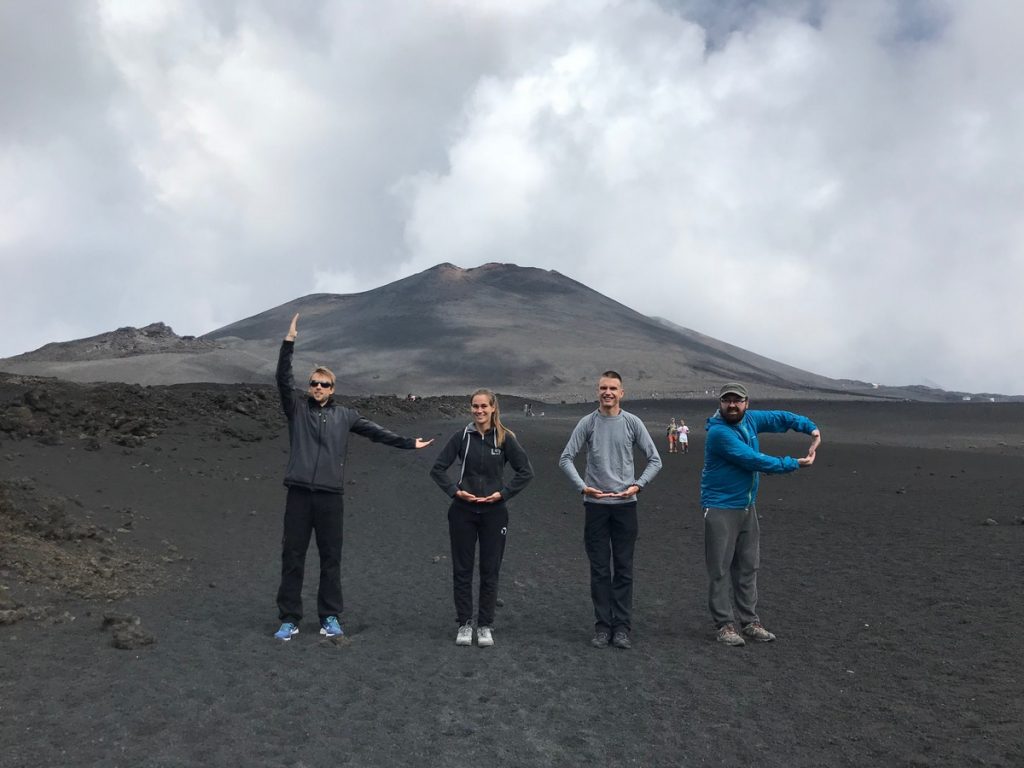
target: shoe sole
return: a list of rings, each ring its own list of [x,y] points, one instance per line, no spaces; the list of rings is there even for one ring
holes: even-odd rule
[[[280,641],[285,642],[289,641],[293,637],[299,633],[297,629],[289,635],[285,637],[281,637],[276,634],[275,633],[274,638]]]
[[[324,629],[320,629],[320,635],[330,638],[340,637],[344,637],[344,632],[334,633],[330,633]]]
[[[489,642],[482,642],[478,641],[478,647],[484,648],[485,647],[493,647],[494,643],[493,641]]]

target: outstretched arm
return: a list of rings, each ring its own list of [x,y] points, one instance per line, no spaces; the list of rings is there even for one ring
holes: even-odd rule
[[[409,449],[422,449],[433,443],[433,439],[429,440],[406,438],[388,430],[364,417],[360,416],[351,424],[350,431],[374,441],[398,448]]]
[[[297,322],[299,315],[295,314],[291,321],[289,329],[281,346],[276,373],[276,380],[282,407],[286,417],[290,417],[293,410],[295,399],[295,390],[292,366],[292,359],[294,351],[294,341],[297,334]]]

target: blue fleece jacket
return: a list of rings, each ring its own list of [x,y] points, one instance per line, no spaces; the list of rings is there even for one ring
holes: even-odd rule
[[[812,421],[803,416],[786,411],[764,411],[748,410],[739,424],[729,425],[718,412],[706,421],[705,461],[701,477],[701,504],[703,508],[739,509],[755,504],[760,473],[780,474],[794,471],[800,467],[796,458],[788,457],[773,457],[760,452],[757,435],[762,432],[781,433],[791,430],[811,434],[817,427]]]

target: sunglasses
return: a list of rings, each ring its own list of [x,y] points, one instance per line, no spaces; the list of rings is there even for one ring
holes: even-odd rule
[[[308,385],[312,388],[318,388],[328,389],[333,388],[333,384],[331,382],[323,381],[311,380]]]

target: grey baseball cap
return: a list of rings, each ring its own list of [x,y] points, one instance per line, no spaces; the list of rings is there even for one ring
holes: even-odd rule
[[[736,395],[745,399],[748,397],[746,388],[741,384],[733,382],[732,383],[728,383],[722,386],[719,395],[720,398],[724,397],[729,394]]]

